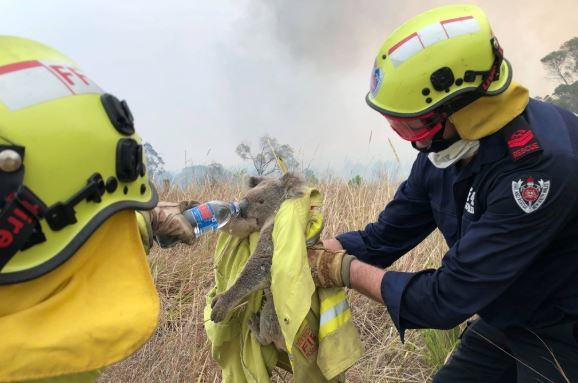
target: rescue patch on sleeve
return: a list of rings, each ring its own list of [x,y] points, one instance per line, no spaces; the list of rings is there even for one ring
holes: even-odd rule
[[[550,180],[540,179],[536,182],[532,176],[522,177],[516,181],[512,181],[512,190],[514,198],[521,209],[526,213],[531,213],[535,211],[543,204],[547,197],[550,189]]]
[[[523,116],[519,116],[502,128],[502,133],[505,137],[510,154],[514,161],[516,161],[532,153],[542,150],[540,143],[538,141],[536,136]]]

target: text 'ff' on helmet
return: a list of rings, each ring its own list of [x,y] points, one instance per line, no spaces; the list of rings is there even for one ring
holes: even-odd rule
[[[141,141],[134,129],[133,117],[126,103],[109,94],[104,93],[74,62],[58,52],[41,44],[22,38],[0,36],[0,157],[0,284],[21,282],[47,273],[66,261],[109,216],[123,209],[150,209],[156,205],[157,195],[146,175]]]

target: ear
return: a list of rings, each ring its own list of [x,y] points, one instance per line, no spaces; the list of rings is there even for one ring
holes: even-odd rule
[[[247,186],[250,188],[252,188],[256,186],[267,178],[268,177],[256,176],[249,176],[247,179]]]
[[[292,198],[303,197],[305,190],[305,183],[303,179],[299,176],[291,172],[287,172],[279,179],[282,185],[286,192],[287,198]]]

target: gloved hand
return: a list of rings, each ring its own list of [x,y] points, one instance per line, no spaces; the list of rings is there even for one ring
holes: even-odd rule
[[[197,201],[166,202],[160,201],[152,211],[141,212],[150,223],[153,236],[171,237],[176,238],[180,241],[189,245],[193,243],[195,239],[194,229],[182,214],[186,210],[198,205]]]
[[[357,257],[347,254],[345,250],[332,250],[325,248],[320,241],[317,244],[307,249],[307,254],[312,276],[316,287],[324,288],[335,287],[350,287],[349,275],[349,271],[351,263]]]

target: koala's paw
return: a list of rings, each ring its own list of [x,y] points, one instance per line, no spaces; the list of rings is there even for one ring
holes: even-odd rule
[[[254,313],[251,317],[248,322],[248,326],[252,332],[256,335],[260,334],[260,316],[258,313]]]
[[[224,298],[224,294],[217,294],[213,299],[211,303],[212,310],[211,313],[211,320],[216,323],[223,321],[225,317],[229,310],[228,304],[226,299]]]

